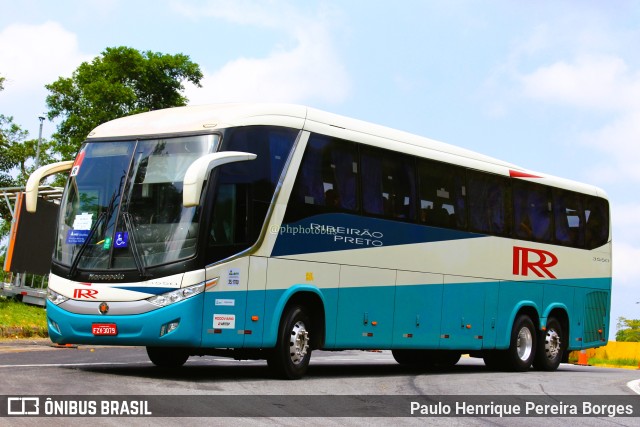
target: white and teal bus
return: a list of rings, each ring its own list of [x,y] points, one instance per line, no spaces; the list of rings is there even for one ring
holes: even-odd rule
[[[398,363],[425,367],[454,365],[463,353],[483,358],[490,368],[516,371],[555,370],[571,350],[601,346],[607,342],[611,288],[611,239],[608,200],[599,188],[534,172],[468,150],[391,129],[296,105],[231,104],[174,108],[125,117],[101,125],[89,134],[75,160],[42,167],[29,180],[26,199],[31,212],[36,208],[38,183],[43,177],[61,171],[70,171],[60,210],[49,282],[47,313],[50,338],[57,343],[146,346],[151,362],[162,367],[179,367],[192,355],[220,355],[243,359],[267,359],[269,366],[283,378],[301,378],[307,370],[312,350],[389,349]]]

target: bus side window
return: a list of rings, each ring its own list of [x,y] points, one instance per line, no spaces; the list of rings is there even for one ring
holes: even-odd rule
[[[414,162],[412,157],[384,150],[369,148],[363,148],[361,158],[362,171],[363,205],[365,213],[382,216],[393,219],[414,220],[416,216],[415,212],[416,188],[414,169]]]
[[[507,179],[500,176],[474,171],[467,171],[467,188],[468,192],[467,196],[469,207],[470,229],[475,232],[486,233],[492,235],[505,236],[510,233],[510,221],[511,217],[510,210],[510,193]]]
[[[356,147],[354,143],[314,133],[309,139],[294,186],[291,203],[289,205],[285,221],[289,222],[320,213],[337,212],[349,212],[358,210],[357,176],[358,172]]]
[[[554,189],[553,193],[554,199],[555,233],[555,241],[560,244],[579,248],[584,247],[585,229],[585,220],[583,206],[583,196],[576,193],[558,189]]]
[[[466,229],[466,193],[464,169],[455,166],[422,159],[418,159],[419,201],[420,214],[417,220],[422,224],[441,227],[460,229]]]
[[[225,134],[220,151],[242,151],[257,154],[257,159],[250,161],[224,164],[214,170],[212,176],[213,207],[208,238],[208,255],[209,261],[222,259],[248,247],[255,243],[260,234],[279,178],[298,133],[295,129],[260,126],[250,126],[233,129]]]
[[[550,189],[546,186],[513,180],[515,237],[522,239],[550,243],[552,242],[553,221],[551,208]]]
[[[607,243],[609,235],[609,211],[608,202],[604,199],[596,197],[588,197],[585,204],[585,216],[586,220],[585,239],[585,244],[587,249],[593,249],[601,246]]]

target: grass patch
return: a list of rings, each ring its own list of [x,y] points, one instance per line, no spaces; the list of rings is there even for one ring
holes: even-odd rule
[[[41,307],[28,305],[13,299],[0,298],[0,337],[11,338],[44,337],[48,336],[47,328],[46,313],[45,309]]]
[[[614,359],[606,359],[594,357],[589,359],[589,364],[596,366],[602,366],[607,365],[605,366],[622,367],[630,367],[637,368],[639,363],[637,359],[626,358]]]

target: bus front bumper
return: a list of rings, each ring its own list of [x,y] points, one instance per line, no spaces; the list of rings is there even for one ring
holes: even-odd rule
[[[49,336],[54,343],[63,344],[120,345],[143,346],[165,346],[200,347],[202,332],[202,317],[204,296],[200,294],[186,300],[142,314],[122,315],[78,314],[70,312],[47,301],[46,307]],[[103,328],[93,328],[102,324]],[[105,333],[115,335],[95,335]]]

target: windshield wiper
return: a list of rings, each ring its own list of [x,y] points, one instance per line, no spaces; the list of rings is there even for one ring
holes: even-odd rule
[[[104,221],[106,224],[114,211],[115,202],[119,195],[119,188],[114,191],[106,210],[101,213],[90,229],[88,234],[77,253],[75,254],[68,275],[69,279],[73,279],[77,273],[78,266],[83,254],[89,245],[92,238],[99,226]]]
[[[107,216],[107,211],[103,211],[99,216],[96,221],[92,226],[89,231],[89,232],[74,258],[68,274],[69,279],[73,279],[77,272],[77,268],[81,258],[86,249],[89,245],[92,238],[98,228],[99,225],[104,221]]]
[[[132,217],[130,213],[125,211],[122,214],[126,228],[129,232],[129,240],[131,244],[131,251],[133,256],[134,262],[139,273],[142,278],[148,277],[140,251],[137,243],[136,232],[133,223]]]

